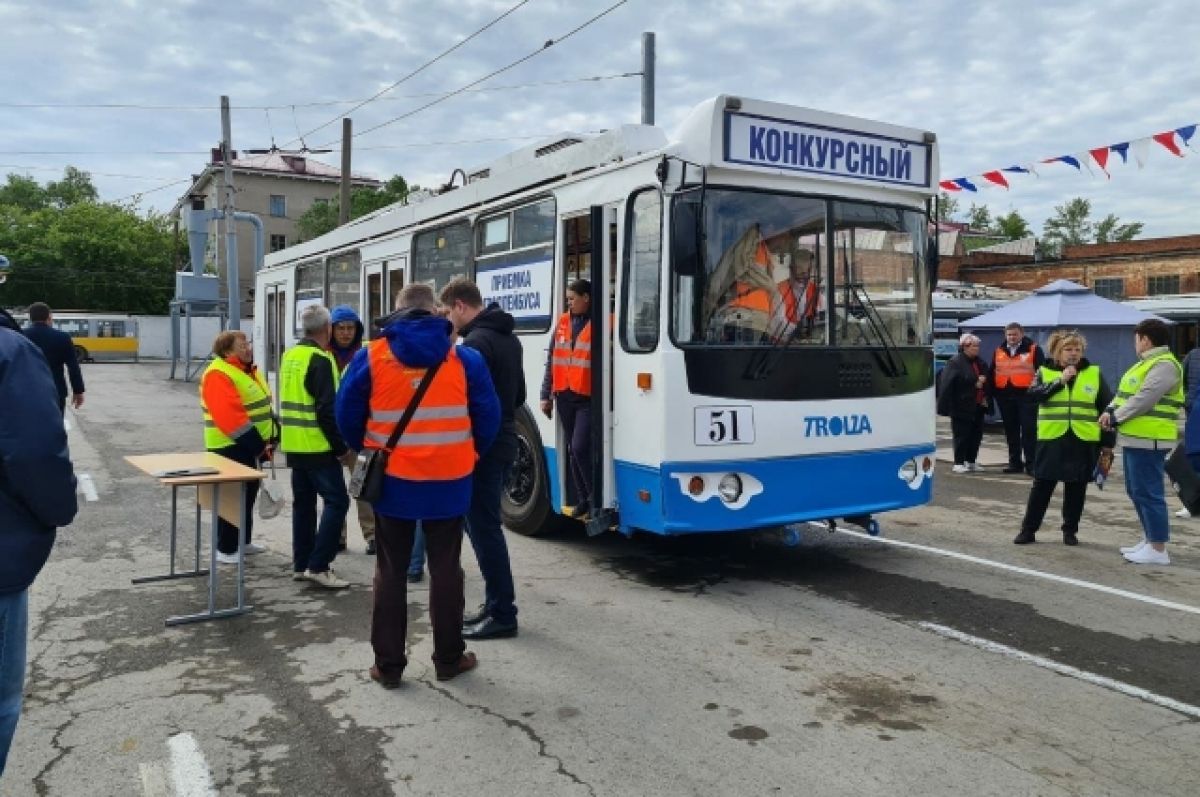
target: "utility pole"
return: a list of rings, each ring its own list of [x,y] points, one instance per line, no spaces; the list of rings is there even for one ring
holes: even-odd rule
[[[240,284],[237,253],[234,189],[232,182],[232,166],[231,123],[229,99],[227,95],[221,95],[223,176],[224,186],[223,219],[227,248],[227,261],[226,265],[229,315],[228,328],[232,330],[240,330]]]
[[[655,111],[655,34],[651,32],[644,32],[642,38],[643,53],[642,84],[641,98],[642,104],[642,113],[641,124],[654,126]]]
[[[352,122],[351,118],[344,118],[342,128],[341,176],[340,191],[339,226],[344,225],[350,220],[351,188],[351,154]]]

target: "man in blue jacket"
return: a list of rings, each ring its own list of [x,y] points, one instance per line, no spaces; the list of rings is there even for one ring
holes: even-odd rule
[[[382,494],[373,504],[377,519],[377,559],[370,635],[376,663],[370,668],[370,677],[387,689],[398,687],[407,662],[406,649],[407,616],[406,573],[417,523],[423,524],[430,576],[430,611],[434,646],[433,659],[437,680],[448,680],[475,667],[476,655],[466,651],[463,636],[464,583],[460,560],[464,517],[470,508],[474,462],[491,447],[500,426],[500,403],[482,355],[472,349],[452,345],[452,323],[436,314],[432,288],[416,282],[405,287],[397,298],[397,313],[385,323],[382,336],[356,355],[347,370],[336,401],[337,422],[345,441],[355,450],[384,448],[431,366],[441,364],[388,461]]]
[[[31,324],[24,330],[24,334],[40,348],[49,366],[58,398],[60,413],[64,412],[67,393],[67,384],[63,376],[63,369],[66,368],[70,379],[73,408],[78,409],[84,403],[84,384],[73,341],[69,335],[53,326],[51,310],[45,303],[37,302],[29,306],[28,311]]]
[[[28,589],[46,561],[56,538],[56,527],[69,525],[77,512],[76,486],[60,410],[56,412],[58,395],[42,354],[34,344],[24,338],[14,320],[0,309],[0,775],[3,771],[20,713],[25,672],[28,616]]]

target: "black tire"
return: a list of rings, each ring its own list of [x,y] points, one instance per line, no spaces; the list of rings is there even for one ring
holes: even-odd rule
[[[87,362],[89,354],[83,346],[75,345],[74,348],[77,362],[82,363]]]
[[[559,529],[564,518],[551,509],[549,483],[543,446],[534,421],[527,407],[520,407],[515,416],[517,447],[515,461],[502,495],[501,510],[503,525],[512,531],[525,536],[536,537],[550,534]]]

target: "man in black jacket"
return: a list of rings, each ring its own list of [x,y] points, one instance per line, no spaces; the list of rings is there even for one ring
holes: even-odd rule
[[[54,327],[50,308],[45,303],[37,302],[28,307],[29,318],[31,323],[23,333],[41,349],[49,366],[57,392],[60,413],[65,411],[65,402],[67,394],[67,385],[63,375],[63,368],[67,369],[70,379],[73,408],[78,409],[84,403],[84,384],[73,342],[68,334]]]
[[[0,309],[0,525],[0,775],[4,767],[20,713],[24,680],[28,616],[28,589],[47,560],[55,540],[56,528],[71,523],[77,511],[74,477],[61,414],[54,411],[58,395],[38,348],[22,336],[16,323]]]
[[[467,517],[467,532],[478,561],[485,584],[485,602],[475,614],[464,618],[463,638],[484,639],[516,636],[518,631],[514,584],[508,550],[502,529],[500,507],[503,488],[517,453],[515,413],[526,401],[522,344],[514,334],[515,322],[513,316],[492,303],[485,308],[480,291],[475,282],[458,277],[442,289],[440,300],[464,345],[480,352],[484,358],[499,397],[502,415],[500,431],[493,445],[475,466],[470,508]]]

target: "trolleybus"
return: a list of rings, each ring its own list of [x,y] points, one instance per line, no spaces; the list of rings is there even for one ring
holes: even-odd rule
[[[428,282],[436,291],[459,274],[476,280],[484,297],[514,315],[524,347],[529,404],[536,405],[567,283],[582,276],[592,283],[593,513],[587,529],[668,535],[771,528],[811,521],[850,521],[877,533],[875,514],[929,502],[935,462],[931,287],[936,269],[928,236],[938,163],[936,137],[930,132],[753,99],[721,95],[694,108],[672,139],[654,127],[629,124],[595,136],[564,135],[521,150],[467,173],[464,184],[418,201],[390,206],[322,236],[270,255],[257,277],[254,339],[259,362],[276,372],[282,351],[296,341],[298,312],[310,303],[351,304],[370,322],[391,311],[392,299],[406,281]],[[517,415],[519,454],[503,498],[504,523],[513,531],[534,536],[558,526],[563,506],[575,504],[566,470],[562,427],[526,406]]]

